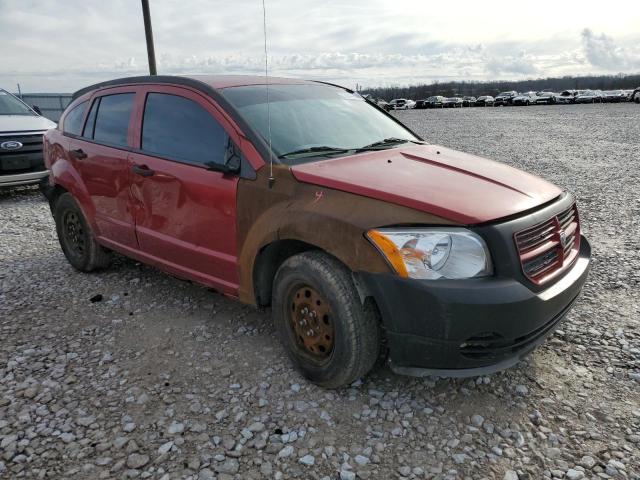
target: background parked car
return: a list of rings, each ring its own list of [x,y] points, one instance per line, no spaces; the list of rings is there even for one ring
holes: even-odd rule
[[[466,96],[464,97],[463,98],[463,106],[465,107],[469,107],[474,106],[477,99],[476,97],[472,96]]]
[[[588,90],[583,92],[575,97],[575,103],[601,103],[603,97],[596,92],[597,91]]]
[[[464,100],[460,97],[447,97],[443,102],[443,107],[448,108],[453,108],[462,107],[463,101]]]
[[[503,92],[496,96],[494,100],[494,106],[501,106],[512,105],[513,101],[513,98],[517,96],[519,92],[513,91],[506,91],[508,92]]]
[[[407,99],[392,99],[389,103],[391,106],[393,110],[405,110],[409,108],[408,101]]]
[[[556,97],[556,103],[563,104],[571,104],[575,103],[575,97],[578,93],[578,91],[574,90],[566,90],[560,93],[560,95]]]
[[[429,101],[428,97],[427,99],[422,99],[416,100],[415,110],[416,109],[424,109],[428,108]]]
[[[41,116],[37,107],[31,107],[15,96],[0,88],[0,187],[34,184],[40,181],[47,176],[48,172],[44,165],[42,144],[44,131],[57,126],[53,122]]]
[[[429,101],[428,108],[442,108],[445,98],[444,96],[433,96],[428,98]]]
[[[495,101],[494,97],[490,96],[481,96],[476,99],[475,106],[483,106],[481,107],[488,106],[493,106]]]
[[[388,110],[387,105],[388,107],[388,102],[387,102],[383,99],[376,99],[375,104],[379,107],[385,110]]]
[[[622,102],[627,101],[627,94],[622,90],[611,90],[603,92],[603,100],[608,103],[618,103]]]
[[[629,100],[639,104],[640,104],[640,86],[633,91],[633,92]]]
[[[518,95],[512,98],[512,105],[523,105],[528,106],[536,103],[538,97],[535,92],[531,91],[529,92],[525,92]]]
[[[556,98],[559,94],[555,92],[552,92],[545,91],[541,92],[538,92],[537,95],[536,104],[555,104],[556,102]]]
[[[387,110],[386,106],[389,104],[385,101],[386,100],[380,98],[376,98],[369,94],[362,95],[363,98],[369,102],[374,104],[383,109]]]

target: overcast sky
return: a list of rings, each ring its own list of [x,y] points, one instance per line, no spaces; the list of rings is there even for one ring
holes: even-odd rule
[[[537,0],[533,2],[491,0],[444,2],[424,0],[314,0],[266,0],[270,73],[274,75],[329,80],[354,88],[356,83],[366,86],[404,85],[450,79],[469,80],[534,78],[541,76],[632,73],[640,72],[640,11],[635,0],[598,2],[598,6],[588,6],[593,2]],[[118,77],[147,73],[146,51],[140,2],[136,0],[0,0],[0,86],[14,91],[18,81],[24,92],[70,92],[95,82]],[[150,0],[159,74],[220,73],[261,74],[264,68],[262,0]]]

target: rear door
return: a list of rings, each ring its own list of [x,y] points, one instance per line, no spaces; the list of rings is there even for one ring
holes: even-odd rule
[[[210,170],[211,163],[224,163],[228,150],[237,134],[211,100],[194,91],[185,88],[170,86],[144,86],[141,91],[137,107],[137,135],[135,139],[136,150],[129,155],[132,165],[131,191],[134,199],[136,232],[141,252],[151,261],[177,274],[209,285],[227,293],[235,294],[238,284],[238,275],[236,261],[236,195],[238,176]]]
[[[135,87],[119,87],[100,92],[91,99],[91,106],[80,135],[71,138],[69,151],[72,162],[79,173],[91,199],[98,236],[104,243],[126,249],[137,249],[130,193],[130,162],[128,157],[132,142],[130,126],[135,96]]]

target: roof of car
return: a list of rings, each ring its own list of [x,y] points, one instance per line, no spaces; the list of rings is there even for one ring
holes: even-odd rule
[[[263,85],[267,83],[265,76],[233,75],[193,75],[183,76],[161,75],[153,76],[149,75],[143,76],[125,77],[98,83],[91,85],[79,90],[72,95],[74,99],[84,94],[100,88],[123,85],[146,83],[175,84],[181,84],[197,88],[205,86],[215,90],[219,90],[227,88],[244,86],[259,85]],[[316,84],[319,82],[297,79],[293,79],[268,76],[268,84]]]
[[[262,85],[266,84],[266,80],[265,76],[231,75],[194,75],[188,77],[197,80],[198,80],[209,85],[215,89],[220,89],[233,87],[256,85]],[[269,84],[305,84],[316,83],[306,80],[294,79],[279,77],[269,77]]]

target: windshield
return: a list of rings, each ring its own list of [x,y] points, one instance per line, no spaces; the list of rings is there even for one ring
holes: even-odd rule
[[[514,93],[512,92],[503,92],[498,95],[499,96],[510,96]]]
[[[333,152],[333,156],[349,154],[348,150],[356,150],[389,138],[411,141],[419,141],[411,132],[365,101],[358,95],[339,88],[323,85],[274,85],[269,86],[269,107],[271,122],[271,142],[274,155],[278,157],[293,152],[322,147],[329,147],[342,150]],[[265,85],[226,88],[222,90],[222,94],[233,106],[254,131],[258,133],[268,143],[268,131],[266,93]],[[298,163],[309,157],[287,158],[286,163],[293,164]]]
[[[16,98],[5,91],[0,89],[0,115],[35,115],[28,106]]]

